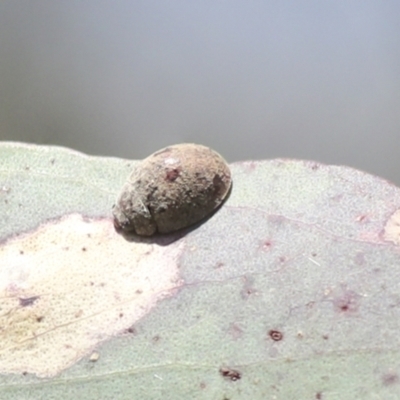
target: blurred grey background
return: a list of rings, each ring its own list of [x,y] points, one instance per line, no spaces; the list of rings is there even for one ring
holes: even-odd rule
[[[400,1],[394,1],[241,1],[229,0],[175,1],[25,0],[1,0],[0,6],[0,139],[67,146],[90,154],[139,159],[166,145],[181,142],[195,142],[211,146],[231,161],[284,157],[308,159],[334,164],[346,164],[381,176],[400,184],[399,156],[400,142]]]

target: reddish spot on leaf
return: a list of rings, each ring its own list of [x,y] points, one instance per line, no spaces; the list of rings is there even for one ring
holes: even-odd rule
[[[364,265],[365,263],[365,257],[364,253],[360,252],[358,252],[354,258],[354,260],[355,264],[360,265]]]
[[[247,173],[248,172],[253,172],[257,167],[257,163],[252,161],[250,161],[242,163],[243,166]]]
[[[135,334],[137,333],[134,327],[130,327],[126,329],[126,332],[130,334]]]
[[[382,378],[382,381],[385,386],[388,386],[393,385],[399,383],[399,376],[397,373],[391,372],[390,373],[384,374]]]
[[[237,370],[233,369],[229,367],[221,367],[219,371],[221,375],[224,379],[229,380],[234,382],[240,379],[241,379],[241,373]]]
[[[159,335],[155,335],[152,339],[153,344],[154,343],[158,343],[160,341],[160,337]]]
[[[368,215],[364,214],[362,214],[357,217],[356,216],[356,221],[360,223],[365,223],[369,221]]]
[[[246,300],[252,295],[256,293],[257,293],[257,291],[254,287],[253,284],[254,280],[252,277],[246,276],[243,279],[243,287],[240,293],[242,299]]]
[[[315,163],[316,164],[311,164],[311,169],[315,171],[316,170],[318,170],[320,166],[319,165]]]
[[[335,311],[350,314],[355,313],[358,311],[360,304],[360,296],[355,292],[351,290],[344,290],[343,292],[333,299],[333,303]]]
[[[283,333],[281,331],[277,330],[270,330],[268,333],[270,337],[273,341],[281,341],[283,338]]]
[[[229,328],[229,332],[233,339],[236,340],[243,336],[243,331],[241,327],[236,323],[232,323]]]
[[[270,240],[266,240],[261,243],[261,250],[266,251],[270,251],[272,246],[272,241]]]
[[[219,269],[225,266],[226,265],[222,262],[217,262],[217,263],[214,268],[217,269]]]

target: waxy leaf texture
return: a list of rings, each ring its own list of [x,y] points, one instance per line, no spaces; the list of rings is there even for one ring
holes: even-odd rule
[[[228,200],[211,218],[185,231],[152,238],[127,237],[116,232],[113,223],[112,208],[121,187],[137,162],[112,158],[92,157],[64,148],[2,142],[0,151],[0,398],[13,399],[273,399],[400,399],[400,189],[384,180],[347,167],[329,166],[306,161],[284,159],[231,163],[233,186]]]

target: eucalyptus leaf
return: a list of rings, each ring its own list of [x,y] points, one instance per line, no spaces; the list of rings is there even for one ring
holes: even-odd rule
[[[137,162],[103,157],[92,157],[64,148],[3,142],[0,146],[0,298],[0,398],[9,399],[286,399],[400,399],[399,331],[400,327],[400,189],[386,181],[354,169],[297,160],[250,161],[231,164],[233,187],[228,200],[212,217],[195,227],[179,234],[147,239],[121,236],[113,227],[112,208],[121,187]]]

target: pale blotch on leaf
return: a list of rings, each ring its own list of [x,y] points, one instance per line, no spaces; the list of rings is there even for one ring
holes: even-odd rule
[[[54,376],[87,355],[94,354],[93,349],[101,342],[124,331],[153,308],[159,300],[174,294],[182,282],[178,273],[177,259],[182,249],[182,242],[176,242],[168,246],[160,246],[155,244],[128,242],[115,232],[112,222],[108,219],[83,219],[80,215],[74,214],[41,226],[36,231],[13,238],[0,246],[0,296],[2,300],[0,318],[0,373],[32,373],[44,378]]]
[[[396,210],[390,217],[387,222],[385,226],[384,233],[384,239],[388,241],[390,241],[396,244],[396,245],[400,245],[400,210]]]

